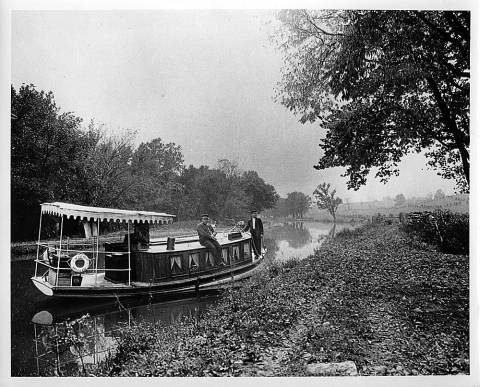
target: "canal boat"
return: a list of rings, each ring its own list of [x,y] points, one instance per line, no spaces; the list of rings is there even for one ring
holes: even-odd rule
[[[198,236],[184,236],[173,238],[150,238],[150,226],[157,224],[172,224],[176,215],[155,212],[126,210],[82,206],[68,203],[54,202],[41,205],[35,274],[31,279],[36,288],[46,295],[55,297],[90,298],[114,298],[138,296],[177,295],[196,293],[205,290],[217,289],[252,275],[258,269],[265,255],[265,249],[258,255],[253,249],[252,237],[237,224],[231,229],[216,236],[222,248],[222,266],[215,266],[212,254],[198,242]],[[108,240],[99,237],[100,224],[104,222],[122,223],[127,231],[122,240]],[[41,242],[42,218],[48,215],[56,217],[58,221],[59,239],[54,241]],[[71,219],[82,222],[86,238],[73,240],[64,236],[64,222]]]

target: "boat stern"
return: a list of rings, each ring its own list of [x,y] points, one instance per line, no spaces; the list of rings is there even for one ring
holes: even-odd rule
[[[36,276],[38,277],[33,276],[35,277],[31,277],[31,279],[36,288],[41,291],[41,292],[47,296],[53,296],[53,286],[47,281],[46,281],[44,277]]]

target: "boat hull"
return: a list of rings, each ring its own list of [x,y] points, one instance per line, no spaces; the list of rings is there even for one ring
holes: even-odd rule
[[[98,299],[107,298],[115,298],[168,295],[178,295],[196,293],[203,291],[219,289],[224,287],[233,285],[235,282],[249,277],[259,270],[264,256],[244,264],[231,267],[226,267],[210,273],[200,273],[196,276],[191,276],[187,278],[154,283],[150,284],[142,283],[133,283],[130,285],[122,284],[110,286],[55,286],[49,283],[47,279],[39,276],[30,278],[34,284],[44,295],[55,297],[78,298],[94,298]]]

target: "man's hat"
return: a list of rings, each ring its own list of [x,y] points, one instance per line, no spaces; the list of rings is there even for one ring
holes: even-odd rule
[[[205,213],[206,214],[202,214],[201,217],[201,218],[205,217],[209,217],[209,215]]]
[[[249,212],[254,213],[256,212],[257,214],[258,212],[259,211],[254,209]]]

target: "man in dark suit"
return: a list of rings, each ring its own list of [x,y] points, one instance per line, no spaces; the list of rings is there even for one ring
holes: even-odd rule
[[[253,246],[254,252],[257,257],[261,255],[262,241],[264,231],[263,228],[263,224],[260,218],[258,218],[258,210],[251,210],[251,217],[248,222],[246,226],[243,230],[244,232],[250,230],[251,236],[252,236]]]
[[[209,252],[211,252],[214,258],[215,265],[224,266],[225,264],[222,259],[222,255],[221,254],[222,250],[220,245],[215,236],[216,234],[213,228],[209,223],[209,214],[201,214],[201,222],[197,226],[197,232],[199,236],[199,241],[201,245],[206,247]]]

